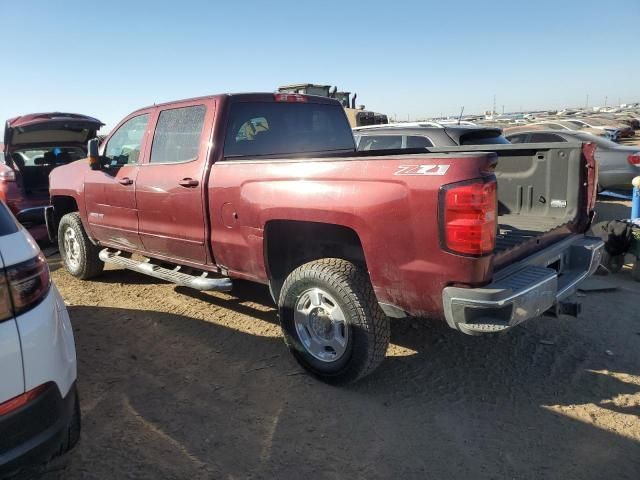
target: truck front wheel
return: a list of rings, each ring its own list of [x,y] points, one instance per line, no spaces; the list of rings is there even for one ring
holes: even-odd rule
[[[336,258],[325,258],[302,265],[293,271],[284,282],[279,298],[279,316],[286,344],[298,362],[313,375],[323,381],[333,384],[343,384],[357,380],[372,372],[383,360],[389,343],[390,333],[389,320],[380,308],[367,274],[351,262]]]
[[[92,278],[100,274],[103,270],[104,264],[99,258],[99,248],[90,241],[85,231],[78,212],[65,214],[60,221],[58,229],[58,242],[60,254],[66,270],[72,275],[83,280]]]

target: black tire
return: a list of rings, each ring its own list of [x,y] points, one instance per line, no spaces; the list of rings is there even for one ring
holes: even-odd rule
[[[300,365],[318,379],[331,384],[344,384],[358,380],[371,373],[383,360],[390,341],[390,325],[389,320],[379,306],[369,279],[366,273],[351,262],[336,258],[327,258],[307,263],[297,268],[287,277],[280,292],[278,305],[280,321],[286,344]],[[338,360],[329,362],[318,360],[305,347],[296,329],[294,315],[297,302],[303,293],[312,288],[319,288],[331,295],[335,300],[344,315],[345,325],[349,330],[348,341],[345,352]]]
[[[81,430],[81,414],[78,395],[76,391],[73,415],[62,442],[58,455],[62,455],[73,449],[79,441]]]
[[[99,254],[100,248],[92,243],[89,239],[83,227],[79,213],[74,212],[64,215],[60,221],[58,229],[58,244],[61,257],[66,269],[71,275],[84,280],[95,277],[101,273],[104,268],[104,264],[99,258]],[[65,246],[65,236],[70,228],[78,244],[77,261],[71,260]]]
[[[625,261],[625,255],[611,255],[605,251],[602,256],[601,265],[605,267],[610,273],[617,273],[623,268]]]

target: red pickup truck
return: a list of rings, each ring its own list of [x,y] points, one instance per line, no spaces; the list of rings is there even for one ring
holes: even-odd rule
[[[234,278],[268,284],[278,309],[285,340],[296,359],[315,376],[330,383],[347,383],[370,373],[384,358],[390,335],[389,319],[407,316],[442,318],[454,329],[470,334],[504,331],[525,320],[547,313],[577,314],[577,305],[567,297],[598,267],[603,242],[584,235],[591,222],[597,188],[592,144],[487,145],[399,151],[357,152],[349,124],[338,101],[320,97],[272,93],[218,95],[141,108],[124,119],[101,144],[90,140],[88,159],[54,169],[50,177],[51,207],[46,214],[50,235],[57,235],[64,264],[70,273],[85,280],[101,273],[105,261],[199,290],[230,290]],[[143,256],[145,261],[134,260],[132,253]]]

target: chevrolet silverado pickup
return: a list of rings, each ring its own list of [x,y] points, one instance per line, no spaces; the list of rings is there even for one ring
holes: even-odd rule
[[[199,290],[228,291],[236,278],[267,284],[278,307],[285,342],[299,363],[316,377],[335,384],[353,381],[373,371],[385,356],[390,337],[390,319],[408,316],[444,319],[451,328],[467,334],[497,333],[543,314],[577,314],[577,305],[569,297],[598,266],[603,246],[601,240],[585,236],[591,221],[597,191],[593,144],[482,145],[426,149],[357,152],[350,126],[339,103],[329,98],[284,93],[219,95],[156,105],[136,111],[120,122],[103,142],[89,141],[87,159],[53,169],[50,178],[51,208],[45,213],[49,232],[57,237],[65,268],[77,278],[88,279],[100,274],[106,262]]]

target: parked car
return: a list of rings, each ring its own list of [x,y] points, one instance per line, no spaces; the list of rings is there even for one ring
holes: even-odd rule
[[[619,135],[617,131],[609,131],[573,124],[565,120],[547,120],[514,127],[508,127],[504,129],[504,135],[522,132],[526,132],[535,129],[544,130],[579,131],[606,138],[616,141]]]
[[[39,240],[47,237],[44,225],[44,207],[49,205],[49,174],[55,167],[86,157],[86,145],[88,140],[95,137],[96,133],[103,124],[95,118],[75,114],[55,112],[25,115],[8,120],[5,126],[3,152],[4,162],[0,162],[0,200],[4,200],[11,210],[22,224],[29,229],[33,236]]]
[[[579,128],[592,128],[609,132],[613,137],[613,134],[617,133],[616,138],[625,138],[636,135],[633,128],[624,124],[610,120],[587,117],[583,118],[576,118],[568,119],[567,121],[575,125]]]
[[[46,461],[55,455],[70,450],[80,438],[80,413],[76,388],[76,355],[73,334],[65,305],[56,288],[50,281],[48,265],[34,240],[16,220],[4,203],[0,202],[0,471],[0,478],[26,466]]]
[[[56,235],[66,270],[82,280],[100,275],[106,262],[200,290],[228,291],[236,278],[267,284],[277,305],[286,344],[298,362],[315,376],[331,384],[353,381],[371,373],[384,358],[389,342],[390,319],[411,316],[444,319],[451,328],[470,334],[501,332],[546,312],[577,314],[576,304],[567,297],[598,267],[603,242],[586,236],[595,202],[595,164],[592,145],[532,149],[508,144],[442,147],[416,154],[381,150],[356,152],[352,131],[339,101],[300,94],[264,93],[213,96],[156,105],[131,113],[112,131],[99,148],[97,140],[89,141],[89,160],[58,167],[51,174],[52,207],[46,210],[51,235]],[[149,261],[134,260],[133,253],[146,257]]]
[[[362,129],[354,129],[354,135],[358,151],[399,149],[455,146],[464,145],[505,144],[510,143],[503,137],[501,128],[462,125],[408,126],[399,124],[391,126],[384,125]]]
[[[640,116],[636,115],[628,114],[619,114],[621,115],[616,115],[612,118],[616,121],[622,123],[631,127],[634,131],[640,129]]]
[[[514,134],[507,134],[507,139],[513,144],[532,143],[584,142],[592,142],[596,144],[595,158],[598,164],[598,182],[600,190],[619,189],[631,189],[631,182],[634,177],[640,175],[640,146],[636,147],[622,146],[609,140],[586,133],[575,131],[530,130],[532,131],[524,131]]]

